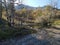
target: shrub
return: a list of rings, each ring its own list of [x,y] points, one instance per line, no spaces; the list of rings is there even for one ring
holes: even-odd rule
[[[51,27],[53,22],[54,22],[54,18],[50,18],[49,14],[47,17],[47,15],[43,15],[45,16],[41,16],[38,20],[38,23],[40,23],[40,26],[43,27]]]

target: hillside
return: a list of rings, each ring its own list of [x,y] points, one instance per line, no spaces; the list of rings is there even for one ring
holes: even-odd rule
[[[16,6],[15,7],[16,10],[23,9],[24,8],[29,10],[34,9],[36,9],[36,7],[32,7],[27,5],[21,4]]]
[[[4,44],[8,45],[6,44],[14,45],[12,44],[17,45],[15,44],[20,45],[30,45],[28,44],[33,45],[53,45],[51,44],[56,45],[60,45],[60,18],[58,18],[60,15],[60,10],[55,10],[55,7],[53,11],[57,11],[57,13],[52,13],[54,14],[50,13],[53,12],[49,9],[52,7],[48,6],[43,8],[38,7],[40,8],[34,9],[32,7],[32,11],[31,9],[30,11],[31,7],[21,4],[20,6],[22,7],[20,7],[16,6],[19,8],[17,11],[15,11],[14,15],[15,13],[14,17],[7,15],[5,14],[7,14],[4,10],[2,17],[3,21],[2,19],[3,23],[0,24],[0,37],[1,43],[0,44],[2,45],[6,45]],[[9,26],[9,24],[13,25],[14,26]],[[14,20],[14,25],[13,22],[13,18]],[[6,18],[9,17],[8,19]],[[29,10],[27,10],[28,8]],[[5,39],[7,40],[4,40]]]

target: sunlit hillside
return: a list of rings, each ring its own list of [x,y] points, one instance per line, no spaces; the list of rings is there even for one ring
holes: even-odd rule
[[[58,0],[53,0],[55,1],[51,0],[46,1],[48,0],[1,0],[0,3],[0,45],[60,45],[60,4],[59,6],[60,1]]]

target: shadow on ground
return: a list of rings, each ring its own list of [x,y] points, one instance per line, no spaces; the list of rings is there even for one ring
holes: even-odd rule
[[[39,39],[39,36],[34,34],[30,34],[30,35],[25,36],[21,38],[17,38],[11,39],[1,42],[0,41],[0,45],[51,45],[49,41],[44,39]]]

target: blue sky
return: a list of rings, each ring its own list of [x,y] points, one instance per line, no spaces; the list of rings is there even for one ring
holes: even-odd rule
[[[48,4],[49,1],[47,0],[24,0],[23,3],[27,5],[29,5],[35,7],[39,6],[43,6],[47,4]]]
[[[39,7],[40,6],[41,7],[49,4],[50,0],[23,0],[22,2],[23,4],[35,7]],[[58,6],[60,9],[60,0],[58,0]],[[20,0],[16,1],[16,2],[20,2],[18,1]],[[55,1],[56,0],[54,0],[54,1]]]

